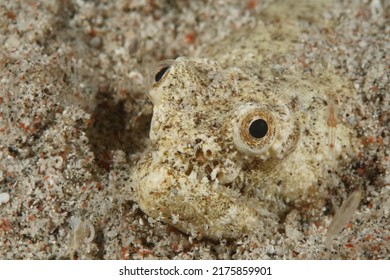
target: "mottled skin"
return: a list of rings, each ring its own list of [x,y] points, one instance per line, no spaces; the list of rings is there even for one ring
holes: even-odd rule
[[[234,238],[250,232],[262,232],[268,227],[276,227],[280,217],[291,208],[302,209],[319,208],[322,203],[324,189],[328,181],[328,171],[335,169],[341,158],[348,160],[347,152],[351,150],[350,143],[354,133],[336,115],[337,127],[329,126],[330,109],[337,105],[341,111],[345,100],[353,95],[350,85],[328,69],[313,65],[312,71],[307,72],[283,66],[289,60],[295,61],[295,51],[299,45],[300,23],[291,23],[286,26],[267,26],[260,22],[254,30],[242,32],[206,52],[213,59],[199,58],[179,58],[160,67],[170,66],[161,79],[153,84],[149,96],[155,106],[150,131],[152,144],[137,165],[133,174],[133,187],[136,191],[141,209],[149,215],[162,218],[184,232],[211,238]],[[255,119],[264,119],[268,125],[267,134],[261,138],[254,138],[249,132],[249,126]],[[331,129],[335,129],[336,140],[330,144],[329,136]]]

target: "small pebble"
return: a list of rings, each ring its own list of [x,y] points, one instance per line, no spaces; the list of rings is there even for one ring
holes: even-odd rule
[[[99,48],[102,46],[102,39],[100,37],[96,36],[97,37],[93,37],[89,42],[89,44],[93,47],[98,49]]]
[[[12,36],[8,38],[5,43],[6,48],[10,50],[13,49],[17,49],[15,48],[19,47],[20,43],[19,39],[15,36]]]
[[[4,203],[4,204],[8,202],[9,202],[10,199],[10,195],[7,193],[0,193],[0,205]]]

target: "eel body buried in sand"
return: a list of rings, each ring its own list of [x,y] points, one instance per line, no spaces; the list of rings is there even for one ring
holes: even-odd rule
[[[132,177],[132,188],[137,192],[138,202],[142,210],[152,217],[159,217],[186,233],[214,239],[223,238],[234,238],[253,232],[272,234],[272,229],[276,229],[281,217],[289,210],[296,209],[307,212],[311,209],[320,209],[331,171],[337,169],[340,162],[348,162],[354,152],[355,132],[346,124],[339,112],[346,110],[347,100],[354,98],[355,93],[349,82],[343,79],[327,66],[325,61],[319,61],[307,69],[301,64],[302,35],[307,24],[327,26],[320,17],[323,7],[314,0],[312,10],[319,14],[318,18],[300,18],[299,14],[307,12],[303,6],[271,6],[254,29],[240,32],[204,52],[207,58],[180,58],[162,63],[155,73],[153,84],[148,94],[154,106],[150,135],[152,143],[135,168]],[[278,9],[286,9],[288,16],[276,24],[272,21],[278,13]]]

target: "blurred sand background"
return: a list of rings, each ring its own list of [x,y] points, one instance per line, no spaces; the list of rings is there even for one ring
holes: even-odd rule
[[[389,164],[390,78],[390,0],[358,1],[354,0],[332,1],[322,16],[333,22],[333,28],[322,30],[312,26],[302,40],[307,65],[318,56],[331,58],[333,67],[352,82],[363,106],[350,109],[355,113],[348,118],[356,128],[361,145],[355,160],[336,174],[342,181],[327,198],[327,205],[316,223],[304,220],[297,212],[290,213],[276,235],[267,240],[245,235],[240,240],[214,242],[207,240],[198,240],[142,213],[134,200],[134,196],[125,186],[131,180],[129,171],[148,144],[148,128],[153,108],[144,93],[148,70],[159,61],[180,56],[202,56],[203,47],[217,42],[242,28],[253,26],[273,0],[224,1],[136,0],[101,1],[73,0],[12,1],[0,0],[0,259],[289,259],[390,259],[390,185]],[[326,230],[337,208],[357,186],[363,188],[363,199],[353,218],[332,244],[332,250],[324,249]],[[314,41],[322,43],[323,48],[308,48]],[[283,21],[283,12],[277,20]],[[318,16],[308,14],[301,17]]]

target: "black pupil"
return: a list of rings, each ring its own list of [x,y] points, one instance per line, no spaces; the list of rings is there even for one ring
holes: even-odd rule
[[[262,138],[267,135],[268,129],[268,125],[266,121],[262,119],[257,119],[250,124],[249,128],[249,132],[251,136],[258,139]]]
[[[155,81],[158,82],[161,80],[167,70],[168,70],[169,66],[168,66],[161,68],[157,74],[155,76]]]

